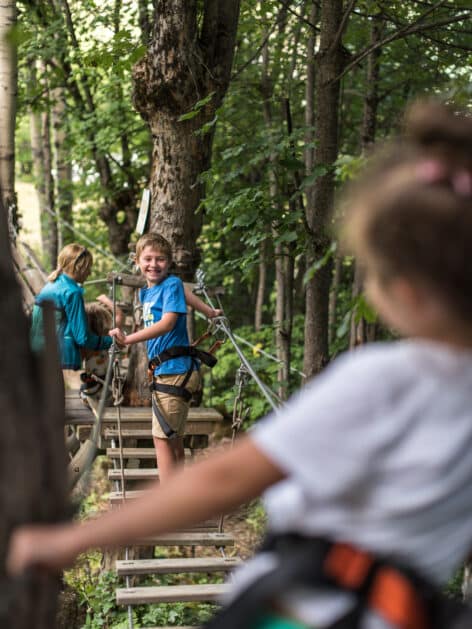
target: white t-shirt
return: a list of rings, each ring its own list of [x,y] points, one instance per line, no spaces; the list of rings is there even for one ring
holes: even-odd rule
[[[343,355],[295,396],[277,416],[273,415],[257,425],[250,435],[257,447],[288,475],[287,479],[270,489],[265,496],[270,529],[277,532],[292,531],[347,541],[378,554],[396,557],[439,584],[445,583],[472,547],[472,352],[452,350],[445,345],[419,341],[372,344]],[[348,596],[314,595],[313,591],[296,590],[284,597],[283,603],[300,621],[319,627],[333,621],[353,600]],[[257,556],[244,567],[235,581],[243,586],[273,565],[274,557],[268,553]],[[376,616],[366,620],[367,627],[386,627]]]

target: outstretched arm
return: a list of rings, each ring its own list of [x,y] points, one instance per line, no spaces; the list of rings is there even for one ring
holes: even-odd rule
[[[153,534],[159,534],[188,526],[228,511],[260,495],[265,489],[283,479],[285,474],[255,446],[250,437],[245,437],[231,450],[217,453],[204,461],[187,467],[175,473],[162,488],[156,483],[147,495],[116,510],[110,511],[100,517],[81,524],[76,523],[45,526],[28,526],[17,529],[12,535],[7,562],[7,569],[11,575],[19,574],[29,567],[36,567],[51,570],[59,570],[73,563],[78,554],[92,547],[110,548],[130,544],[138,538]]]
[[[210,306],[204,302],[197,296],[185,285],[184,286],[185,300],[190,307],[202,313],[208,318],[213,318],[222,315],[223,311],[220,309],[215,309]]]

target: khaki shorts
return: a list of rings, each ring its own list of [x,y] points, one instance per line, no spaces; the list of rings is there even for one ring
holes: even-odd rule
[[[169,426],[176,432],[178,436],[183,436],[188,415],[189,403],[184,398],[160,392],[154,391],[152,395]],[[155,382],[170,385],[179,386],[184,380],[187,374],[177,374],[173,375],[164,375],[155,377]],[[199,371],[194,370],[189,380],[185,386],[186,389],[193,393],[199,389],[201,382]],[[167,439],[165,434],[160,425],[158,420],[153,410],[152,417],[152,434],[154,438]]]

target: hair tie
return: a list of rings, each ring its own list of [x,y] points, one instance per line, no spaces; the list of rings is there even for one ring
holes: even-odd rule
[[[434,183],[439,182],[447,178],[448,171],[443,163],[437,160],[429,159],[419,162],[416,166],[416,174],[419,180],[428,183]]]

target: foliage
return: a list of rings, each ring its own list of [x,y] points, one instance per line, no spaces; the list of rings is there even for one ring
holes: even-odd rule
[[[240,363],[239,358],[230,341],[226,341],[217,352],[218,363],[211,371],[206,373],[204,377],[205,387],[204,405],[217,407],[227,418],[231,418],[234,400],[237,393],[235,385],[235,375]],[[278,363],[264,356],[260,350],[274,356],[275,352],[273,327],[266,325],[257,334],[250,326],[245,326],[232,330],[241,349],[262,381],[270,388],[275,389]],[[244,389],[243,393],[244,405],[250,409],[250,413],[244,425],[247,428],[271,410],[269,405],[254,382],[250,381]],[[304,323],[303,318],[300,314],[294,321],[292,352],[292,364],[295,369],[301,369],[303,357],[304,339]],[[289,389],[292,392],[299,388],[301,380],[300,374],[294,373],[291,380]],[[245,346],[244,341],[251,343],[252,349]]]

